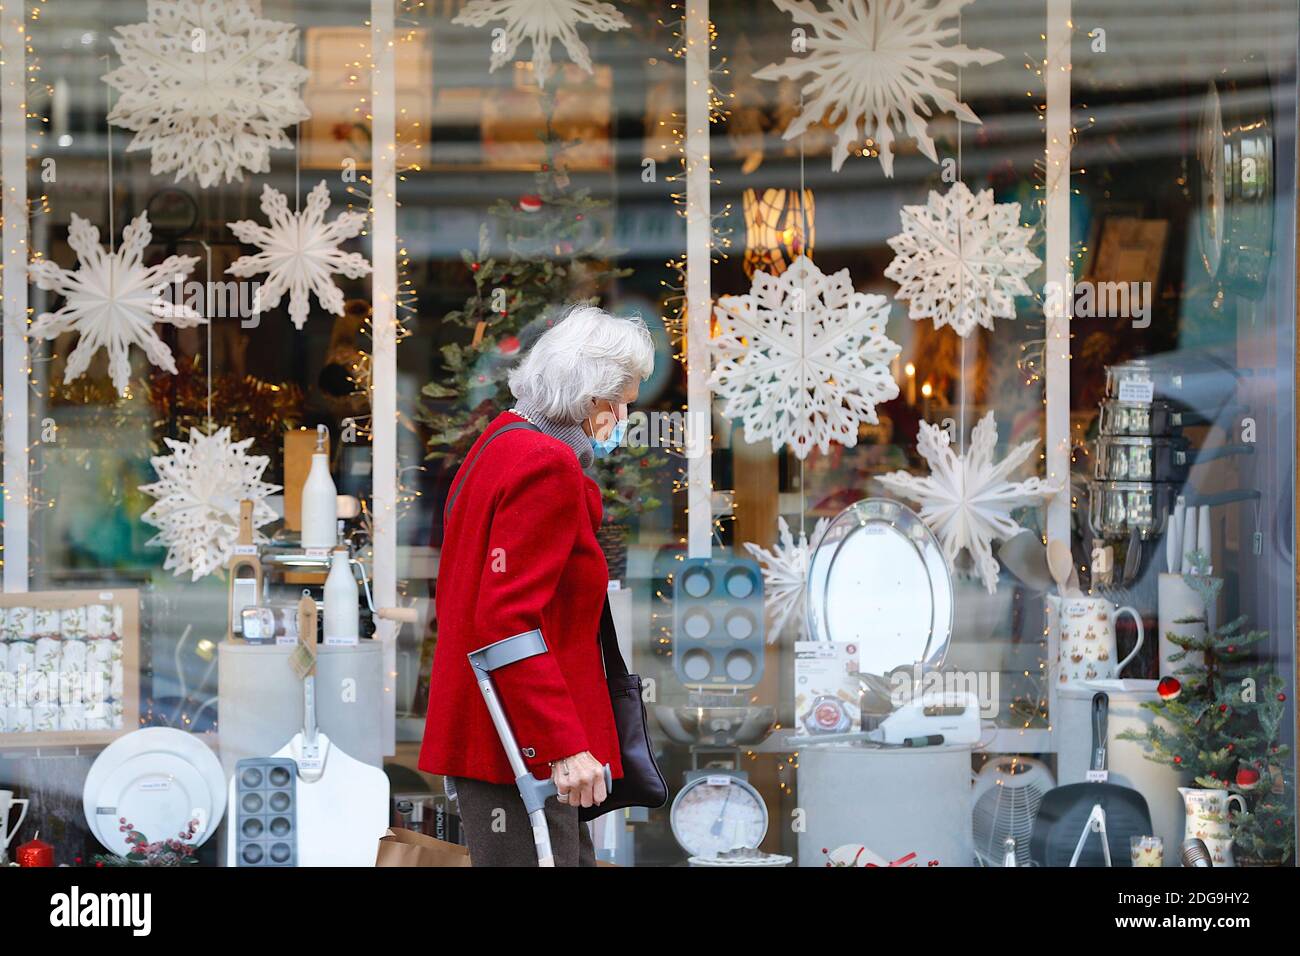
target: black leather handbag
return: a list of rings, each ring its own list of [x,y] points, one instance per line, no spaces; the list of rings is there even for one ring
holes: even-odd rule
[[[606,597],[599,627],[599,638],[613,713],[618,735],[623,777],[613,781],[613,789],[602,804],[588,808],[579,808],[580,820],[589,821],[609,812],[635,806],[654,809],[663,806],[668,796],[667,785],[656,763],[648,727],[648,719],[642,697],[642,683],[639,675],[629,673],[619,648],[608,597]],[[541,430],[527,421],[504,426],[487,439],[461,475],[460,480],[451,491],[445,509],[445,520],[449,517],[456,498],[482,452],[492,440],[509,431],[518,429]]]
[[[608,812],[634,806],[656,808],[663,806],[668,796],[668,788],[655,760],[642,693],[642,683],[639,675],[629,673],[619,648],[609,602],[607,597],[602,612],[599,634],[612,708],[618,734],[623,776],[613,782],[612,791],[601,805],[579,809],[579,818],[584,821],[592,820]]]

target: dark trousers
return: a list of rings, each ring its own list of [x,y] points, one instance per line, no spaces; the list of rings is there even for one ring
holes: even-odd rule
[[[530,821],[515,785],[494,784],[462,777],[451,777],[460,810],[462,828],[473,867],[515,866],[538,866]],[[595,858],[588,825],[579,820],[577,808],[561,804],[553,796],[546,801],[545,809],[556,867],[595,866]]]

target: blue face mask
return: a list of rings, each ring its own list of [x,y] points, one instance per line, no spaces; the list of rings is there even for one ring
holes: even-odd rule
[[[594,455],[598,459],[604,458],[611,454],[621,445],[627,431],[627,419],[622,419],[617,422],[608,438],[601,440],[593,438],[590,439]]]

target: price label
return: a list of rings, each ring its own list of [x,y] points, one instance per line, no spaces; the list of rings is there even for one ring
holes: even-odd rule
[[[232,554],[238,556],[256,556],[259,550],[257,545],[247,544],[249,545],[239,544],[233,545]]]
[[[1119,401],[1126,402],[1150,404],[1154,397],[1154,383],[1150,381],[1122,381],[1119,386]]]
[[[1089,769],[1086,774],[1086,782],[1107,783],[1109,774],[1107,770],[1093,770]]]

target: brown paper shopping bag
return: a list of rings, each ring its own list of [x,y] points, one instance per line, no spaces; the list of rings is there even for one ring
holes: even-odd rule
[[[421,833],[401,828],[390,828],[380,840],[375,865],[379,867],[467,867],[471,866],[468,851],[465,847],[439,840]]]

